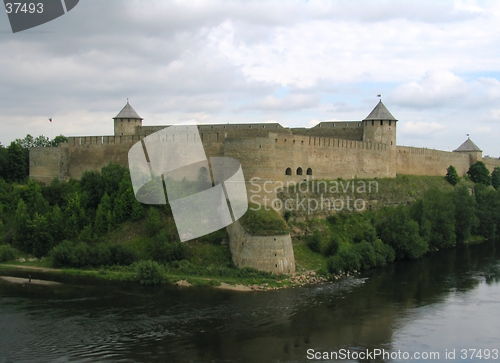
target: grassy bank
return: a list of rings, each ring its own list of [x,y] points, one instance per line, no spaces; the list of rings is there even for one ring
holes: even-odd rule
[[[96,189],[88,188],[89,180],[84,188],[77,185],[55,184],[50,187],[29,186],[19,191],[19,200],[12,197],[10,208],[16,218],[8,220],[3,213],[3,232],[0,251],[1,262],[21,267],[56,268],[60,274],[126,281],[146,281],[142,275],[148,275],[153,282],[173,283],[183,279],[194,285],[215,286],[224,283],[232,284],[282,286],[289,283],[282,275],[279,284],[276,275],[249,269],[238,269],[233,266],[228,243],[229,237],[224,229],[185,243],[180,243],[169,206],[142,206],[122,197],[128,195],[117,193],[94,198],[93,208],[91,195]],[[256,235],[273,235],[291,232],[297,273],[313,271],[325,276],[356,270],[378,267],[398,259],[417,258],[430,251],[453,246],[458,243],[488,239],[500,230],[498,213],[500,202],[499,192],[476,185],[463,178],[453,187],[441,177],[415,176],[399,176],[392,179],[312,181],[298,191],[290,188],[278,194],[283,199],[320,198],[325,191],[330,199],[362,199],[367,203],[363,213],[346,210],[321,210],[311,214],[299,209],[283,213],[284,219],[275,213],[251,208],[240,221],[247,232]],[[71,204],[58,210],[60,190],[71,187]],[[20,253],[22,249],[37,252],[46,251],[39,260],[29,261],[34,253]],[[80,231],[70,239],[56,240],[76,229]],[[118,190],[124,191],[125,186],[120,181]],[[19,248],[12,252],[7,243]],[[470,195],[469,188],[475,188],[475,195]],[[31,208],[41,210],[30,215]],[[25,262],[18,262],[19,257],[26,258]]]

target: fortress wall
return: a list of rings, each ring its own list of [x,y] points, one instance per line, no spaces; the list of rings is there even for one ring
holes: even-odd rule
[[[448,167],[452,164],[457,170],[459,176],[464,176],[467,172],[470,166],[471,156],[467,153],[451,152],[422,148],[397,146],[397,174],[420,175],[427,175],[444,176]]]
[[[273,236],[253,236],[245,232],[239,221],[236,221],[226,228],[230,238],[230,247],[233,263],[240,268],[249,267],[265,271],[278,273],[293,274],[295,271],[295,263],[291,238],[290,234]]]
[[[322,122],[314,127],[309,129],[303,128],[297,128],[291,129],[294,135],[300,135],[324,137],[349,140],[363,141],[363,125],[361,121],[349,122]]]
[[[128,142],[122,139],[120,143],[86,144],[68,147],[68,156],[69,167],[67,171],[67,176],[72,178],[79,179],[85,171],[90,170],[100,171],[102,167],[106,166],[111,162],[115,162],[125,167],[128,167],[128,152],[133,143],[127,139]],[[129,135],[127,138],[133,139]]]
[[[482,160],[487,167],[490,171],[491,172],[493,171],[495,167],[500,167],[500,158],[483,158]]]
[[[293,135],[292,139],[287,135],[269,135],[275,138],[275,149],[276,167],[275,180],[286,181],[300,181],[306,179],[308,168],[312,170],[312,177],[316,179],[331,179],[344,178],[349,179],[357,177],[392,177],[396,175],[394,164],[389,161],[394,158],[393,153],[388,149],[386,144],[365,142],[352,140],[345,140],[323,137]],[[291,168],[292,175],[286,175],[287,168]],[[302,168],[302,175],[298,175],[298,168]]]
[[[144,136],[138,135],[122,135],[120,136],[92,136],[72,137],[68,137],[67,145],[71,147],[76,147],[88,145],[95,145],[118,144],[128,144],[130,145],[144,138]]]
[[[29,149],[30,175],[29,177],[49,184],[54,178],[58,178],[62,179],[66,177],[68,165],[68,147],[39,147]]]
[[[232,157],[240,161],[244,175],[246,181],[258,176],[261,180],[273,180],[275,168],[274,145],[274,141],[267,137],[259,138],[229,138],[224,141],[224,156],[228,157]]]

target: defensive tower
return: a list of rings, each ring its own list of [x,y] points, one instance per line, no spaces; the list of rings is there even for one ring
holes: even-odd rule
[[[114,118],[114,136],[131,135],[135,135],[138,127],[142,126],[142,122],[143,118],[140,117],[132,107],[127,100],[127,103],[121,111]]]
[[[459,147],[455,150],[454,151],[454,152],[465,153],[469,154],[469,161],[470,165],[482,160],[482,150],[468,137],[466,141]]]
[[[363,141],[381,143],[386,144],[388,150],[395,151],[396,149],[396,126],[397,120],[380,100],[376,107],[371,112],[363,121]]]

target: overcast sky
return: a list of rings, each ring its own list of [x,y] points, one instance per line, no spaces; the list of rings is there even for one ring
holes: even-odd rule
[[[323,120],[362,120],[377,105],[379,93],[385,105],[398,120],[398,145],[454,150],[465,140],[468,133],[484,154],[500,157],[500,1],[313,1],[188,1],[82,0],[73,10],[58,19],[33,29],[13,34],[6,14],[0,15],[0,142],[5,145],[26,135],[109,135],[113,133],[113,118],[129,99],[132,106],[144,118],[143,125],[169,124],[191,120],[203,123],[278,122],[285,126],[312,126]]]

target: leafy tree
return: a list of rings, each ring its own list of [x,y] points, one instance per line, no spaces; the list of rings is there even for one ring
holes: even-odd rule
[[[490,185],[491,184],[491,180],[490,173],[488,169],[482,161],[477,161],[475,164],[471,165],[467,173],[470,177],[473,182],[477,183],[481,183],[486,185]]]
[[[19,145],[14,142],[12,142],[7,149],[7,153],[8,159],[5,177],[6,180],[19,182],[23,180],[27,177],[29,173],[28,164],[28,156]]]
[[[130,175],[127,169],[119,164],[115,163],[110,163],[101,169],[101,174],[103,182],[104,190],[106,192],[111,196],[119,190],[119,186],[122,180],[126,178],[130,179]]]
[[[322,238],[321,233],[317,230],[315,231],[314,231],[312,236],[310,236],[307,240],[307,244],[310,249],[314,252],[320,253],[321,251]]]
[[[141,284],[146,285],[154,285],[162,283],[164,280],[163,270],[161,266],[157,262],[149,260],[150,261],[140,261],[136,266],[136,272],[139,280]]]
[[[148,214],[147,218],[146,227],[148,235],[153,236],[157,235],[162,228],[163,226],[161,215],[158,209],[152,206],[150,206],[148,210]]]
[[[8,155],[7,150],[4,146],[0,144],[0,178],[7,179],[8,163]]]
[[[476,211],[476,215],[479,221],[479,223],[474,230],[474,234],[480,235],[488,239],[493,239],[497,236],[500,220],[500,202],[499,191],[495,191],[483,184],[475,184],[474,193],[477,204]]]
[[[40,258],[46,255],[50,250],[53,246],[53,238],[51,233],[49,224],[47,220],[47,217],[36,212],[31,223],[31,235],[32,251],[27,251],[33,253],[36,257]]]
[[[68,141],[68,138],[62,135],[59,135],[54,138],[54,139],[50,141],[50,146],[53,147],[57,147],[59,144],[64,143]]]
[[[495,167],[492,173],[491,174],[491,183],[493,187],[497,190],[499,190],[500,188],[500,167]]]
[[[428,243],[430,248],[438,249],[448,247],[454,246],[456,242],[455,227],[456,222],[455,217],[455,207],[451,194],[445,193],[438,190],[429,190],[423,198],[424,208],[424,212],[425,218],[430,222],[430,234]]]
[[[340,245],[340,239],[336,235],[332,237],[326,246],[323,252],[324,255],[327,256],[332,256],[338,253],[338,252]]]
[[[445,178],[451,185],[455,185],[458,183],[459,179],[459,177],[456,169],[454,166],[450,165],[447,169],[447,172]]]
[[[419,226],[417,222],[411,218],[410,212],[408,208],[404,206],[399,206],[395,208],[386,208],[380,212],[381,218],[377,225],[378,235],[383,242],[394,249],[396,258],[401,259],[405,258],[416,259],[420,257],[428,251],[428,244],[422,237],[419,232]]]
[[[87,208],[92,210],[96,210],[104,194],[104,183],[100,173],[96,171],[87,171],[83,173],[83,174],[79,184],[81,192],[86,194],[87,198]]]
[[[15,214],[15,221],[14,225],[15,229],[15,243],[17,248],[26,252],[31,253],[32,249],[31,238],[31,219],[26,204],[23,199],[19,199],[17,207]]]
[[[472,228],[476,226],[478,222],[476,215],[476,202],[474,196],[472,196],[467,187],[463,186],[456,190],[453,196],[453,200],[455,205],[455,215],[456,223],[455,227],[457,242],[465,242],[471,235]]]

